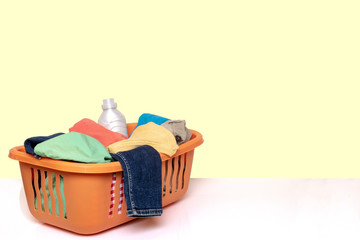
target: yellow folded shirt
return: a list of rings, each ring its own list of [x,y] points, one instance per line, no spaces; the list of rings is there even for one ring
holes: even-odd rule
[[[145,145],[149,145],[156,149],[158,152],[163,153],[171,157],[173,155],[174,155],[179,147],[176,142],[174,135],[168,130],[162,126],[156,124],[152,122],[140,126],[135,129],[132,134],[130,138],[111,144],[107,148],[110,153],[114,153],[131,150],[137,147]]]

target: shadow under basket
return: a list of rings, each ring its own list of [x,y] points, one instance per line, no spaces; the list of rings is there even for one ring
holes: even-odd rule
[[[57,227],[81,234],[93,234],[106,230],[135,219],[126,215],[126,205],[123,188],[123,171],[119,162],[96,164],[79,163],[45,158],[38,159],[31,155],[26,153],[23,145],[10,149],[9,157],[19,161],[23,184],[29,210],[34,217],[40,221]],[[180,145],[176,154],[171,157],[164,154],[160,154],[162,161],[162,189],[163,197],[162,201],[163,207],[180,199],[187,191],[190,178],[192,164],[195,148],[203,143],[202,135],[196,131],[192,130],[191,140]],[[127,125],[129,135],[137,124],[131,123]]]

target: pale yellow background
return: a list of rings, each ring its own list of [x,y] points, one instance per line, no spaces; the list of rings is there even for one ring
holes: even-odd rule
[[[206,142],[196,149],[192,177],[360,177],[360,8],[359,1],[179,1],[76,1],[0,0],[0,77],[1,83],[0,178],[20,177],[18,163],[6,157],[10,148],[21,144],[28,137],[66,131],[76,122],[85,117],[97,120],[101,112],[102,98],[114,97],[129,122],[135,122],[144,111],[175,119],[186,119],[188,126],[202,133]]]

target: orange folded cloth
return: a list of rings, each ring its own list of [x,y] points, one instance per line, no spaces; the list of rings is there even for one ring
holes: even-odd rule
[[[68,130],[71,132],[76,132],[84,134],[92,137],[96,139],[106,147],[116,142],[127,139],[127,137],[120,133],[114,132],[110,130],[109,130],[92,120],[85,118],[74,124],[75,125]]]

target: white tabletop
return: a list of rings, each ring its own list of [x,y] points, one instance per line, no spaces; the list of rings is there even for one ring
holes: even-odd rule
[[[138,219],[99,234],[87,236],[87,238],[106,239],[214,239],[222,238],[227,239],[292,239],[317,239],[347,239],[345,240],[360,239],[360,179],[191,179],[188,191],[183,199],[165,208],[162,216],[148,219]],[[27,208],[22,184],[20,179],[0,179],[1,199],[0,198],[1,214],[0,227],[1,239],[82,239],[85,237],[41,223],[34,219]]]

